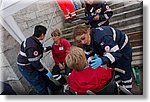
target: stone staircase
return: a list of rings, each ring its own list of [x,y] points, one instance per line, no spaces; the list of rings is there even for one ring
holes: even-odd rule
[[[121,30],[126,33],[129,37],[132,45],[133,53],[133,60],[132,65],[138,65],[142,66],[142,60],[143,40],[143,21],[143,9],[142,2],[138,2],[130,3],[131,4],[127,3],[122,2],[118,3],[114,3],[110,4],[110,6],[112,9],[114,13],[113,17],[110,20],[110,26],[117,28]],[[83,9],[77,10],[77,15],[76,19],[69,24],[65,24],[65,28],[61,30],[63,34],[62,37],[67,39],[68,40],[73,44],[74,40],[73,41],[73,36],[72,32],[75,27],[80,24],[85,24],[78,18],[84,17],[84,7]]]
[[[133,55],[132,57],[133,59],[132,64],[133,68],[134,66],[138,66],[141,70],[142,72],[143,62],[143,2],[136,2],[130,3],[124,2],[121,2],[117,3],[109,3],[110,6],[114,13],[111,19],[110,20],[110,26],[117,28],[121,30],[127,34],[129,36],[133,51]],[[73,34],[72,32],[75,27],[80,24],[84,25],[84,23],[78,18],[84,17],[84,8],[83,8],[76,11],[77,12],[77,16],[72,22],[72,23],[64,25],[64,29],[62,29],[62,33],[63,33],[62,37],[70,41],[71,44],[75,43],[74,42],[73,38]],[[136,89],[134,89],[134,93],[137,94],[142,94],[142,86],[141,86]],[[141,72],[141,76],[142,78],[142,74]]]

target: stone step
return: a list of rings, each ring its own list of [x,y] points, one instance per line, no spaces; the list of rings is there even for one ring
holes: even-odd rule
[[[135,40],[134,42],[137,42],[136,40],[140,40],[141,41],[141,39],[143,39],[143,34],[142,31],[137,31],[137,32],[127,33],[128,36],[131,42],[131,40]],[[69,40],[73,38],[73,32],[69,32],[67,34],[63,34],[62,37],[65,38]],[[140,42],[141,45],[141,42]],[[139,42],[139,41],[138,42]],[[139,44],[139,43],[138,44]]]
[[[139,52],[143,51],[143,45],[138,46],[132,47],[132,51],[135,52]]]
[[[109,23],[111,24],[109,25],[115,28],[122,27],[128,25],[137,24],[135,23],[143,22],[143,15],[138,15],[128,18],[127,18],[120,20]]]
[[[134,40],[130,41],[132,47],[135,47],[143,45],[143,40],[141,39],[139,40]],[[74,39],[70,38],[71,39],[68,39],[71,44],[74,44],[74,42],[75,44]]]
[[[124,6],[124,2],[114,3],[108,2],[110,3],[108,3],[111,9],[119,8],[120,7]],[[79,9],[75,11],[77,14],[77,15],[80,14],[84,13],[85,8],[80,8],[82,9]]]
[[[140,2],[138,2],[134,2],[136,3],[132,3],[125,5],[124,6],[113,9],[112,9],[114,14],[117,14],[129,11],[135,9],[144,7],[143,6],[143,2],[138,3]]]
[[[131,17],[138,15],[141,15],[143,13],[143,9],[141,8],[138,8],[128,11],[123,12],[118,14],[114,14],[110,19],[109,21],[112,22],[120,20]]]
[[[143,37],[142,33],[137,33],[136,35],[135,31],[132,35],[132,33],[127,34],[129,37],[132,47],[140,46],[143,45]],[[74,45],[73,34],[72,32],[67,34],[62,35],[62,37],[70,41],[72,45],[73,43]]]
[[[137,32],[126,33],[129,35],[133,35],[140,34],[138,35],[143,34],[143,31],[135,31]]]
[[[133,51],[132,56],[132,66],[143,66],[143,46],[135,46],[137,47],[132,47]]]
[[[130,26],[131,25],[123,27],[117,29],[119,29],[123,31],[124,32],[128,35],[130,39],[136,39],[141,38],[142,40],[143,36],[142,30],[144,29],[142,29],[143,27],[139,22],[139,24],[135,24]],[[61,36],[67,39],[69,39],[73,37],[73,33],[72,32],[75,26],[71,28],[67,28],[63,30],[62,29],[63,35]],[[132,34],[132,32],[136,32],[137,31],[142,32],[139,34],[134,33],[136,34]]]
[[[131,62],[131,65],[134,66],[143,66],[143,60],[142,59],[140,60],[136,60]]]
[[[78,19],[76,20],[75,20],[70,23],[65,24],[65,28],[67,28],[71,27],[81,24],[85,23],[82,21],[84,20]]]
[[[119,8],[120,7],[124,6],[124,2],[115,3],[109,2],[111,3],[108,3],[111,9]]]
[[[138,23],[130,25],[128,25],[123,27],[119,27],[117,28],[124,32],[127,33],[129,33],[139,31],[143,31],[143,23],[141,22],[142,23]]]
[[[139,24],[139,22],[142,22],[143,16],[141,15],[136,16],[132,17],[117,21],[113,22],[110,23],[110,25],[116,28],[119,28],[121,26],[121,28],[126,32],[130,32],[126,30],[128,30],[129,27],[129,29],[133,27],[132,26],[135,28],[136,28],[136,30],[134,29],[131,29],[130,33],[131,32],[134,30],[136,31],[137,29],[138,31],[139,27],[141,31],[142,29],[141,30],[141,25],[142,25],[144,24]],[[69,24],[67,29],[64,29],[64,31],[68,29],[70,29],[75,28],[72,26],[76,25],[83,24],[82,20],[79,19],[74,21],[70,24]],[[124,25],[125,26],[125,25],[129,25],[131,26],[122,27]],[[137,22],[137,24],[133,24],[136,23]],[[131,22],[132,20],[132,24]],[[69,28],[70,27],[72,28]]]
[[[62,34],[66,34],[72,32],[74,28],[78,26],[79,25],[77,25],[67,28],[65,28],[61,30],[62,32]],[[86,24],[82,24],[80,25],[84,25]]]
[[[129,25],[122,27],[118,27],[116,28],[126,33],[129,33],[139,31],[143,31],[143,23],[137,23],[135,24]],[[75,26],[73,26],[69,28],[62,29],[63,36],[64,35],[68,33],[71,33],[73,30],[77,25]],[[81,25],[86,25],[84,24],[83,24]]]
[[[108,3],[111,9],[119,8],[120,7],[124,6],[124,2],[114,3],[110,3],[112,2]],[[80,8],[82,9],[79,9],[75,11],[77,14],[77,15],[80,14],[84,13],[85,8]]]
[[[113,16],[110,20],[110,22],[117,20],[117,21],[121,19],[123,19],[127,17],[132,17],[134,14],[134,16],[140,14],[142,14],[142,6],[139,8],[133,8],[133,11],[131,8],[131,11],[129,11],[119,12],[122,14],[115,14],[115,12]],[[67,27],[71,27],[78,24],[82,24],[83,23],[82,20],[81,20],[78,18],[84,17],[84,8],[78,10],[76,11],[77,13],[77,17],[71,22],[73,23],[69,23],[65,24],[66,29]],[[122,6],[118,8],[117,9],[117,10],[124,9]],[[128,5],[125,5],[129,8],[128,6],[129,5],[130,6],[134,6],[135,4],[130,5],[132,4],[128,4]],[[140,3],[136,3],[136,4],[137,5],[141,4]],[[140,6],[135,6],[135,7],[139,7]],[[116,23],[115,21],[113,24]]]
[[[143,45],[143,39],[139,39],[135,40],[130,40],[130,42],[132,46],[132,47],[139,46]]]
[[[114,14],[116,14],[116,11],[118,15],[118,12],[121,13],[125,11],[128,11],[133,9],[139,8],[140,5],[142,7],[142,5],[143,3],[142,2],[140,3],[139,2],[135,2],[130,4],[127,4],[123,2],[120,2],[118,3],[116,2],[116,3],[111,3],[109,5],[111,9],[114,11]],[[83,8],[76,10],[77,15],[80,14],[84,13],[85,8]],[[122,9],[124,8],[124,10],[118,11],[117,10]],[[131,8],[129,6],[132,6]],[[125,8],[124,7],[125,7]]]
[[[61,36],[62,38],[69,39],[73,38],[73,32],[69,32],[71,33],[64,34]]]
[[[132,54],[133,58],[135,56],[143,56],[143,52],[141,51],[139,52],[133,52]]]
[[[135,39],[143,39],[143,32],[142,31],[138,31],[138,32],[127,33],[128,36],[130,40]]]
[[[128,36],[131,42],[138,42],[141,44],[141,41],[144,41],[142,40],[143,38],[143,34],[140,30],[139,32],[127,33]],[[68,39],[72,39],[73,37],[73,32],[67,34],[63,34],[62,36],[63,38]],[[135,41],[133,41],[133,40],[134,40]]]
[[[86,8],[82,8],[80,9],[79,9],[75,11],[77,15],[82,14],[86,11],[84,11],[85,9]]]
[[[129,22],[133,19],[135,19],[131,17],[135,16],[138,15],[138,16],[142,14],[143,10],[142,12],[142,8],[137,8],[139,9],[136,9],[129,11],[118,14],[113,15],[113,16],[110,20],[111,23],[109,24],[113,26],[114,24],[115,27],[120,24],[121,21],[124,25],[124,22],[127,22],[125,21],[123,21],[127,19],[128,20],[127,18],[132,18]],[[79,19],[85,16],[84,14],[78,14],[80,15],[76,15],[78,16],[70,23],[65,24],[65,28],[71,27],[76,25],[84,23],[83,22],[83,21]],[[142,18],[138,18],[141,20],[142,20]],[[135,21],[138,22],[136,19]],[[134,20],[132,21],[134,22]]]
[[[139,55],[137,56],[133,56],[132,59],[133,61],[138,60],[143,60],[143,55]]]
[[[142,46],[143,45],[143,39],[138,39],[138,40],[132,40],[130,42],[132,47],[135,50],[137,46]],[[70,38],[67,39],[71,44],[74,44],[75,43],[72,34],[71,36],[69,36]],[[71,34],[71,33],[70,33]],[[71,37],[72,36],[72,37]]]
[[[139,18],[139,20],[141,23],[138,22],[138,23],[128,25],[121,27],[123,26],[119,27],[120,26],[116,27],[114,27],[119,29],[126,33],[128,33],[138,31],[143,31],[143,25],[142,20],[141,22],[142,18],[142,15],[140,15],[136,17],[133,17],[129,20],[136,18],[141,17],[141,20]],[[77,25],[69,27],[68,28],[62,29],[62,33],[64,34],[72,32],[72,31]],[[85,25],[83,22],[82,25]],[[135,21],[136,21],[136,20],[135,19]],[[138,21],[138,20],[137,19],[137,21]],[[124,20],[124,22],[125,22],[125,21]],[[129,21],[129,23],[130,23],[130,22]]]
[[[133,66],[139,66],[143,65],[143,55],[139,55],[137,56],[132,56],[132,63],[131,61],[132,65]]]
[[[133,59],[132,64],[133,66],[138,65],[142,65],[143,63],[142,58],[143,60],[143,25],[142,21],[143,17],[142,15],[143,11],[142,7],[142,3],[138,3],[130,4],[125,5],[124,3],[116,4],[116,6],[118,6],[119,7],[115,7],[115,4],[112,4],[110,5],[114,12],[114,14],[112,18],[110,20],[111,23],[110,24],[111,26],[119,29],[126,33],[129,33],[126,35],[128,35],[132,45],[133,55],[132,54]],[[73,39],[73,34],[72,32],[75,27],[80,24],[84,25],[79,18],[84,17],[84,10],[83,8],[81,13],[78,14],[76,18],[70,25],[66,26],[71,28],[64,28],[66,29],[62,30],[63,34],[62,37],[65,38],[70,41],[71,44],[73,44],[75,43]]]
[[[80,13],[82,14],[79,14],[72,20],[75,21],[85,16],[85,13]]]
[[[129,38],[132,42],[137,41],[141,40],[140,41],[143,39],[143,35],[142,32],[139,31],[138,33],[134,32],[135,33],[127,33],[127,34]],[[73,32],[68,33],[61,36],[64,38],[69,39],[73,38]]]

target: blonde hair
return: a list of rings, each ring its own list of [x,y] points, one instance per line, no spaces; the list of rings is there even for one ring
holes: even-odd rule
[[[55,29],[51,34],[51,36],[53,36],[57,35],[58,36],[62,35],[62,31],[61,33],[60,29]]]
[[[70,50],[65,59],[66,61],[67,66],[71,69],[73,69],[77,71],[83,70],[87,62],[85,54],[83,50],[83,49],[80,48],[75,46],[72,46],[70,49]]]

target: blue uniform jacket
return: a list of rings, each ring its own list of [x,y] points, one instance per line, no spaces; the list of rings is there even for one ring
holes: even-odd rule
[[[18,56],[17,63],[18,65],[23,66],[29,66],[31,67],[27,67],[29,71],[30,70],[38,70],[43,69],[43,65],[41,64],[40,60],[43,56],[44,48],[40,41],[33,36],[30,37],[26,39],[26,40],[22,42],[20,51]]]
[[[109,21],[108,20],[112,17],[113,13],[113,12],[109,6],[108,6],[106,2],[100,2],[92,5],[88,5],[87,3],[85,10],[85,14],[86,18],[90,18],[89,21],[90,26],[91,24],[91,28],[96,28],[97,27],[109,25]],[[101,16],[100,17],[100,19],[98,20],[91,20],[97,15]]]
[[[127,48],[126,46],[129,44],[129,40],[126,34],[125,34],[119,30],[108,26],[102,26],[98,28],[95,28],[91,29],[91,35],[90,33],[91,38],[91,42],[89,46],[93,49],[92,50],[102,58],[103,64],[111,64],[120,59],[124,53],[132,52],[131,51],[131,47]],[[83,45],[84,50],[87,46],[88,45]]]

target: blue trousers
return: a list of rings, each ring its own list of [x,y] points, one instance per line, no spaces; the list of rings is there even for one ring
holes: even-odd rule
[[[29,66],[20,66],[18,65],[19,70],[26,80],[36,89],[37,93],[37,94],[42,95],[48,94],[47,83],[44,79],[39,73],[38,71],[34,70],[30,71],[32,70],[27,70],[27,67],[31,67]]]
[[[120,85],[124,85],[128,90],[131,90],[132,86],[132,69],[131,65],[132,59],[132,51],[130,43],[126,43],[128,44],[121,50],[122,56],[122,57],[111,65],[107,66],[113,68],[119,68],[125,71],[125,74],[124,74],[117,72],[116,73],[116,78],[115,76],[116,82],[117,80]]]
[[[62,76],[60,72],[62,71],[59,67],[59,66],[55,64],[55,65],[52,70],[52,74],[55,80],[57,80],[61,85],[62,83],[62,85],[67,83],[66,79]],[[65,75],[67,75],[68,77],[68,74],[73,70],[69,69],[66,65],[65,67]]]

